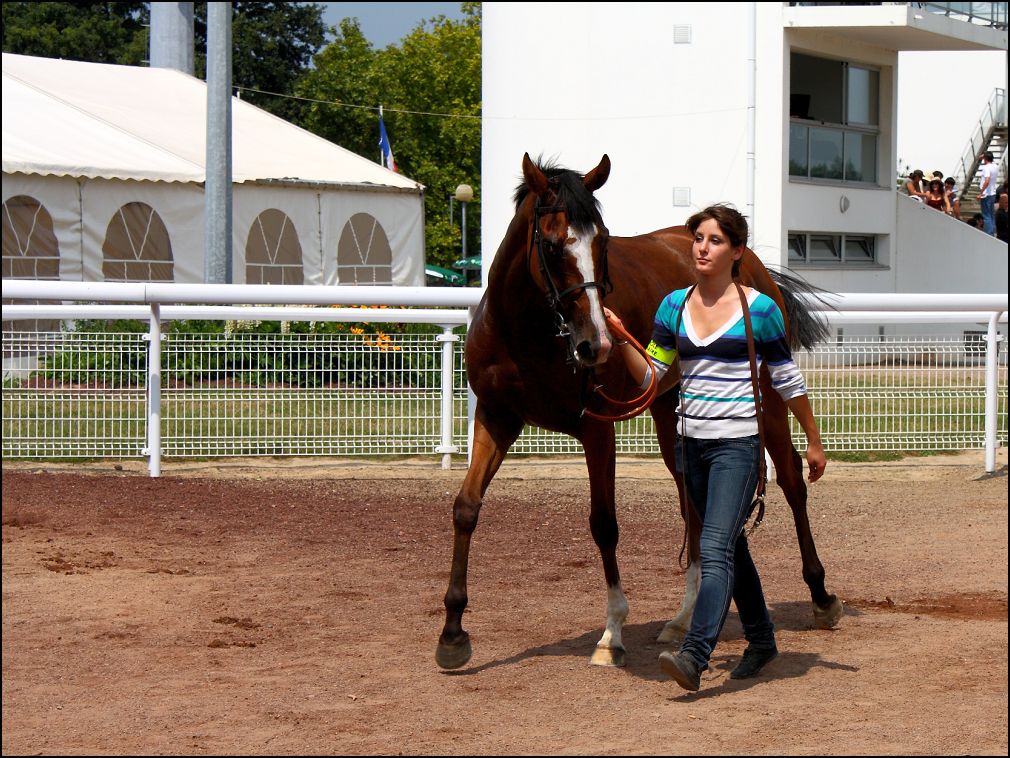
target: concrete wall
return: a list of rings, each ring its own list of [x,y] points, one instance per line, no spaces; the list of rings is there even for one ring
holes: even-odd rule
[[[514,211],[510,198],[520,178],[523,152],[557,159],[560,164],[586,173],[607,153],[614,165],[608,184],[596,192],[612,234],[632,235],[679,223],[701,207],[717,201],[730,201],[742,208],[745,202],[746,118],[745,3],[720,4],[716,12],[706,3],[663,3],[581,4],[574,13],[569,6],[546,3],[485,3],[483,11],[483,88],[482,247],[486,261],[496,251]],[[690,187],[691,206],[673,206],[673,187]],[[691,26],[691,44],[674,44],[674,25]]]

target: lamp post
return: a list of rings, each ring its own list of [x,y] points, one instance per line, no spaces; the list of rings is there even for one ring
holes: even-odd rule
[[[466,184],[459,184],[455,191],[454,198],[461,204],[462,222],[462,259],[467,258],[466,243],[466,206],[473,198],[473,190],[471,186]]]

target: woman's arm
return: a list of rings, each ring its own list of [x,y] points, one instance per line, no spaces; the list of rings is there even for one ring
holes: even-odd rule
[[[807,438],[806,458],[809,468],[808,481],[814,482],[821,478],[825,469],[826,461],[817,424],[807,394],[800,394],[786,401],[787,405],[800,424]]]
[[[658,365],[640,353],[628,341],[620,340],[615,344],[614,349],[624,361],[630,375],[639,386],[646,388],[650,377],[650,371],[657,371],[660,375],[657,394],[662,394],[679,383],[679,366],[675,364],[667,368],[663,365]],[[623,329],[623,323],[610,309],[605,307],[604,312],[608,321],[612,321]]]

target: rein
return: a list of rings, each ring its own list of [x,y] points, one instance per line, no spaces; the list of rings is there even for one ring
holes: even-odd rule
[[[629,410],[614,416],[596,413],[584,407],[583,415],[602,421],[620,421],[632,418],[642,413],[651,405],[655,398],[658,390],[657,372],[653,369],[650,373],[650,381],[648,386],[641,395],[630,400],[617,400],[610,397],[604,392],[601,384],[596,384],[592,391],[597,393],[608,403],[619,408],[628,408]],[[645,349],[628,331],[614,322],[608,322],[610,328],[627,341],[643,358],[648,363],[652,362]],[[595,379],[595,371],[591,374]]]

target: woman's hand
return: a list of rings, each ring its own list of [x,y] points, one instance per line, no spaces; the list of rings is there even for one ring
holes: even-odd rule
[[[806,450],[806,457],[809,469],[808,477],[808,481],[813,482],[817,481],[823,475],[826,465],[826,457],[822,446],[820,442],[808,443]]]
[[[603,310],[606,320],[611,323],[614,324],[624,330],[623,322],[615,313],[605,306],[604,305]]]

